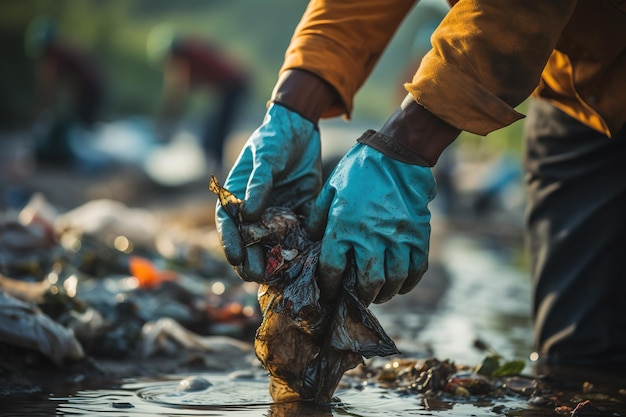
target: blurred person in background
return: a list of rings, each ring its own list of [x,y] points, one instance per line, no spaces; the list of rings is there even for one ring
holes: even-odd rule
[[[167,26],[157,26],[150,35],[148,41],[148,54],[151,61],[161,63],[163,71],[163,93],[157,122],[160,140],[169,142],[186,109],[186,104],[193,93],[201,93],[211,95],[216,98],[216,108],[209,111],[204,119],[200,140],[200,144],[210,162],[217,164],[217,168],[221,167],[225,144],[251,85],[249,75],[243,67],[225,54],[218,46],[206,39],[190,36],[179,36]]]
[[[612,0],[528,0],[503,3],[496,0],[456,0],[431,38],[431,46],[405,88],[408,94],[380,129],[366,131],[345,155],[327,181],[322,185],[318,121],[323,117],[350,116],[355,94],[366,80],[395,31],[415,3],[398,0],[384,2],[311,0],[293,35],[262,125],[250,136],[223,185],[243,200],[243,221],[255,221],[271,205],[288,207],[305,216],[307,230],[322,243],[318,277],[322,300],[332,302],[338,294],[344,271],[353,258],[357,269],[357,292],[364,303],[381,303],[415,288],[428,266],[430,230],[429,202],[434,198],[436,186],[431,171],[441,154],[463,130],[484,136],[525,117],[514,108],[532,95],[527,117],[525,166],[528,196],[527,229],[534,289],[533,317],[536,349],[541,362],[583,365],[626,364],[626,277],[622,262],[626,239],[626,76],[626,3]],[[253,245],[244,248],[236,224],[218,203],[215,219],[227,259],[244,280],[261,281],[265,264],[263,248]]]
[[[98,161],[87,161],[83,154],[84,143],[93,130],[104,102],[106,80],[103,69],[94,56],[83,48],[59,36],[57,22],[53,19],[44,16],[34,19],[29,25],[26,32],[26,50],[28,55],[34,59],[36,75],[35,98],[35,124],[33,129],[36,159],[41,163],[60,164],[66,166],[68,162],[83,165]]]

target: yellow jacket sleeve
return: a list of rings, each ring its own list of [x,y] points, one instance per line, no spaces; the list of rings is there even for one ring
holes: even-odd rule
[[[626,123],[626,3],[622,0],[579,0],[575,9],[562,35],[543,72],[541,81],[534,94],[550,102],[567,114],[590,127],[610,136],[620,131]]]
[[[626,3],[621,0],[461,0],[454,4],[431,38],[432,48],[423,58],[412,80],[404,86],[418,103],[455,128],[484,135],[523,118],[514,108],[533,93],[547,100],[587,125],[610,136],[624,125],[626,118],[626,31]],[[365,81],[400,23],[416,2],[409,0],[312,0],[294,34],[281,71],[298,68],[312,72],[331,84],[341,98],[322,115],[326,117],[351,113],[354,95]]]
[[[512,0],[505,2],[498,0],[462,0],[453,6],[432,37],[433,48],[424,58],[412,81],[404,85],[419,103],[450,124],[460,129],[482,135],[507,125],[523,117],[513,109],[530,95],[539,82],[542,71],[554,48],[576,4],[576,0]]]
[[[339,1],[325,0],[313,0],[309,4],[301,20],[296,29],[285,55],[285,59],[280,72],[290,69],[301,69],[309,71],[322,78],[335,88],[341,101],[333,104],[322,116],[329,117],[344,114],[348,115],[352,112],[354,96],[370,74],[382,53],[402,21],[416,2],[412,0],[343,0]]]

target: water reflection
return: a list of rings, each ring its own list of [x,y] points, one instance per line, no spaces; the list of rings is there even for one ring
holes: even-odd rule
[[[30,416],[28,417],[51,416],[56,415],[56,403],[49,401],[47,395],[41,394],[35,395],[23,395],[17,396],[13,395],[10,401],[4,400],[0,410],[0,414],[4,417],[19,417]]]
[[[554,407],[532,407],[523,397],[473,398],[409,395],[372,385],[367,385],[339,388],[335,402],[326,408],[307,403],[291,403],[277,404],[263,403],[267,396],[267,381],[261,378],[250,381],[234,380],[223,374],[208,374],[202,376],[213,382],[214,389],[186,394],[177,391],[178,380],[127,383],[119,390],[78,391],[73,397],[51,399],[58,403],[55,415],[110,416],[217,416],[240,417],[334,417],[344,416],[359,417],[446,416],[494,416],[498,415],[541,416],[554,415]]]
[[[421,283],[409,294],[397,297],[385,304],[371,306],[383,326],[394,339],[403,352],[425,352],[442,359],[448,358],[462,364],[476,364],[483,359],[485,352],[474,347],[477,339],[485,342],[502,356],[509,359],[527,359],[532,351],[531,302],[531,283],[527,272],[513,267],[512,254],[519,252],[520,248],[499,245],[497,252],[475,236],[471,237],[449,234],[442,243],[438,261],[444,268],[450,281],[436,308],[421,308],[420,303],[424,302],[419,292],[424,291]],[[437,275],[434,279],[443,279]]]
[[[419,397],[404,395],[380,387],[366,385],[358,387],[341,388],[337,392],[337,400],[327,407],[304,403],[271,404],[267,389],[267,378],[258,377],[251,380],[234,379],[222,374],[208,374],[202,376],[212,382],[212,386],[203,392],[181,393],[177,388],[181,381],[175,380],[153,382],[137,382],[126,384],[118,390],[80,391],[71,397],[50,399],[59,403],[56,409],[56,415],[73,415],[96,416],[114,415],[119,416],[157,416],[164,415],[173,416],[286,417],[325,417],[342,416],[365,417],[394,416],[414,416],[433,415],[434,411],[453,410],[453,403],[433,399],[426,401]]]
[[[531,283],[527,273],[513,268],[508,257],[498,256],[492,251],[487,251],[474,239],[470,239],[458,236],[448,239],[442,255],[442,259],[453,278],[440,310],[433,317],[430,324],[420,336],[424,340],[428,340],[433,346],[436,356],[451,358],[460,363],[476,363],[482,359],[485,353],[472,348],[477,338],[485,341],[504,357],[511,358],[528,358],[532,348],[532,330],[530,318],[531,306]]]

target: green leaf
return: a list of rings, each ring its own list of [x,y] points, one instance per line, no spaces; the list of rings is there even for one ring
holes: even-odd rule
[[[474,369],[474,372],[480,375],[487,376],[491,376],[496,370],[500,368],[500,355],[489,355],[483,359],[481,363]]]
[[[506,362],[492,373],[492,376],[497,377],[507,376],[514,375],[519,375],[526,365],[523,360],[515,360]]]

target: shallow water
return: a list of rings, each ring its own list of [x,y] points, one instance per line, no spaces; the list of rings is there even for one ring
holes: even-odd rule
[[[500,243],[494,247],[493,242],[457,235],[446,237],[439,259],[450,275],[449,287],[436,309],[432,311],[420,309],[420,305],[406,306],[400,310],[386,305],[402,301],[402,295],[385,304],[371,306],[383,326],[400,346],[410,348],[411,341],[424,343],[432,350],[433,355],[441,359],[449,358],[460,364],[476,364],[484,358],[485,352],[474,348],[474,342],[478,339],[488,343],[491,348],[507,359],[528,359],[532,351],[532,332],[530,316],[531,306],[531,283],[527,272],[512,266],[520,248],[508,247]],[[419,285],[412,291],[421,291]]]
[[[305,404],[272,404],[267,391],[267,379],[263,377],[251,379],[235,379],[223,374],[204,374],[198,375],[214,384],[204,391],[185,393],[178,390],[180,380],[174,379],[163,381],[142,381],[127,383],[116,389],[79,391],[70,396],[50,396],[45,407],[43,403],[29,405],[26,398],[19,408],[8,407],[3,410],[2,416],[35,416],[58,415],[99,416],[165,416],[292,417],[323,417],[340,416],[363,417],[438,416],[491,416],[504,415],[503,411],[520,410],[523,404],[518,398],[485,400],[449,401],[432,398],[427,399],[413,395],[405,395],[376,386],[359,386],[339,389],[336,393],[338,399],[329,407],[315,407]]]
[[[267,391],[267,379],[263,376],[241,379],[222,374],[203,374],[198,376],[210,381],[213,385],[205,390],[187,393],[178,391],[180,382],[185,376],[159,381],[133,381],[116,388],[79,391],[67,396],[50,395],[47,399],[24,397],[3,405],[0,411],[0,415],[9,417],[65,415],[86,416],[130,416],[214,416],[237,417],[337,417],[341,416],[360,417],[443,416],[459,417],[464,416],[530,416],[537,417],[557,415],[554,406],[532,405],[525,398],[518,396],[491,398],[427,397],[416,395],[407,395],[372,385],[346,387],[336,390],[337,399],[330,407],[316,407],[299,403],[271,404]],[[594,401],[601,407],[598,415],[623,416],[626,411],[623,397],[620,403],[607,394],[596,394]],[[573,407],[580,399],[574,394],[568,394],[567,399]],[[567,398],[561,392],[563,403]]]
[[[349,415],[366,417],[382,416],[428,415],[422,402],[415,397],[403,397],[378,387],[365,387],[341,389],[337,391],[338,401],[328,408],[297,404],[271,404],[271,399],[267,393],[267,379],[263,377],[252,379],[232,379],[224,375],[204,374],[200,376],[212,382],[212,386],[202,392],[182,393],[177,391],[179,381],[142,382],[124,385],[122,390],[100,391],[95,397],[93,392],[78,392],[76,397],[56,399],[61,402],[57,408],[57,412],[74,415],[96,415],[112,411],[117,407],[116,414],[133,416],[138,415],[207,416],[269,416],[278,417],[295,415],[317,417]]]
[[[532,407],[526,398],[518,396],[493,398],[426,397],[418,394],[407,394],[373,384],[351,379],[336,391],[337,400],[327,409],[303,404],[272,404],[268,391],[268,380],[265,374],[254,369],[230,374],[177,375],[161,380],[130,380],[119,386],[65,393],[57,392],[42,396],[16,398],[0,407],[0,416],[82,415],[87,416],[136,416],[327,417],[343,416],[360,417],[445,416],[554,416],[554,407]],[[527,358],[531,351],[530,306],[530,283],[526,274],[511,267],[510,252],[504,248],[486,247],[476,240],[453,237],[447,239],[441,258],[451,274],[450,286],[435,312],[425,313],[420,310],[374,307],[382,325],[405,351],[424,352],[424,345],[439,359],[449,358],[459,364],[475,365],[486,355],[474,347],[476,337],[486,341],[506,359],[527,359],[527,374],[531,365]],[[208,381],[207,388],[195,391],[185,391],[180,382],[189,376]],[[612,410],[612,416],[626,415]]]

